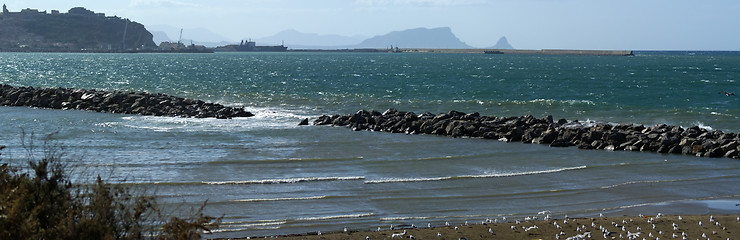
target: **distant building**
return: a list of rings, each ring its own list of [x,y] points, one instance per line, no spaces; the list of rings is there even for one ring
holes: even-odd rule
[[[9,12],[6,5],[4,3],[3,5],[3,13],[9,13]]]

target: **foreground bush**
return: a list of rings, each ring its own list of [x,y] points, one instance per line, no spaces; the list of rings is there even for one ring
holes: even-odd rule
[[[131,189],[122,185],[106,183],[99,176],[93,185],[76,184],[71,181],[61,158],[61,154],[57,154],[52,150],[45,150],[46,156],[39,160],[30,160],[26,172],[0,160],[0,239],[200,239],[202,231],[207,231],[216,226],[221,219],[203,215],[205,204],[191,217],[185,219],[164,214],[158,206],[155,198],[134,193]],[[0,151],[5,147],[0,145]]]

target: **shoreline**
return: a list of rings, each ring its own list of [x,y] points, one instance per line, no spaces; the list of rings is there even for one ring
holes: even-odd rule
[[[330,229],[325,228],[318,231],[258,236],[248,236],[209,238],[207,234],[206,239],[260,239],[265,238],[288,239],[365,239],[399,239],[398,235],[394,238],[393,234],[408,232],[401,237],[408,240],[412,234],[416,239],[565,239],[591,231],[591,238],[585,239],[627,239],[627,230],[631,233],[641,232],[639,239],[673,239],[674,232],[680,240],[684,232],[688,235],[688,239],[739,239],[740,233],[740,200],[735,195],[721,198],[699,199],[650,204],[640,204],[630,207],[599,211],[588,211],[567,214],[560,212],[542,211],[528,215],[493,215],[488,218],[484,217],[465,219],[418,219],[388,222],[383,221],[376,224],[357,227],[349,227],[336,224]],[[601,226],[614,233],[605,238]],[[672,222],[678,224],[679,231],[674,231]],[[621,231],[621,225],[625,225],[625,231]],[[702,221],[703,226],[698,225],[698,221]],[[489,232],[489,228],[493,229],[493,234]],[[563,223],[568,218],[569,224]],[[708,236],[701,238],[702,233]],[[556,227],[555,222],[562,228]],[[612,225],[619,223],[619,227]],[[531,231],[524,231],[529,227]],[[592,221],[596,227],[591,226]],[[443,237],[438,237],[438,232]],[[713,216],[715,220],[709,220]],[[638,225],[641,230],[637,231]]]
[[[339,239],[629,239],[630,235],[636,239],[683,239],[684,235],[688,239],[736,239],[740,231],[740,214],[665,215],[661,213],[646,215],[601,216],[597,217],[576,217],[560,216],[554,219],[546,210],[534,216],[523,219],[487,219],[481,222],[475,222],[451,223],[440,226],[389,225],[376,230],[356,230],[348,229],[344,231],[328,232],[313,232],[301,234],[236,238],[215,238],[219,239],[249,239],[266,238],[289,239],[326,239],[330,240]]]

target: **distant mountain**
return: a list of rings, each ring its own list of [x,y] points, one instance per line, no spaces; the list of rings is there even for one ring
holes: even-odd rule
[[[150,48],[155,46],[152,35],[142,24],[118,17],[107,17],[102,13],[96,13],[81,7],[75,7],[64,13],[54,10],[49,13],[32,9],[25,9],[19,12],[11,12],[5,9],[0,15],[0,49],[12,50],[55,51],[104,50],[115,50],[139,48]]]
[[[490,49],[514,49],[509,43],[507,40],[508,39],[504,36],[505,37],[501,37],[495,45],[491,47],[488,48]]]
[[[165,35],[159,35],[154,43],[159,44],[162,40],[175,42],[179,41],[181,29],[182,29],[182,42],[186,44],[192,43],[212,47],[229,44],[236,42],[210,30],[204,28],[179,28],[168,25],[148,25],[146,28],[153,32],[161,32]]]
[[[151,32],[153,36],[153,41],[158,44],[162,42],[172,42],[172,41],[169,37],[166,32],[162,31],[151,31]]]
[[[302,33],[292,29],[282,31],[272,36],[254,39],[251,39],[261,45],[279,45],[284,42],[286,46],[293,48],[317,48],[326,49],[335,48],[338,46],[349,46],[358,44],[367,37],[361,36],[355,36],[351,37],[338,35],[322,35],[311,33]]]
[[[383,35],[373,37],[365,40],[353,47],[358,48],[385,48],[391,46],[403,48],[426,48],[451,49],[474,48],[459,40],[453,33],[449,27],[442,27],[440,28],[434,28],[430,29],[426,28],[419,28],[400,31],[396,31]]]

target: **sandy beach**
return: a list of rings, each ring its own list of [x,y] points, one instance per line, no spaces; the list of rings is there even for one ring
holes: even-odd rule
[[[265,238],[294,239],[450,239],[723,239],[740,239],[740,215],[694,215],[686,216],[676,215],[664,216],[660,214],[653,215],[583,218],[571,218],[545,219],[547,215],[543,214],[536,220],[516,220],[510,219],[505,222],[499,223],[504,219],[493,219],[489,221],[473,223],[452,223],[448,226],[396,226],[391,230],[390,225],[377,231],[356,231],[349,229],[345,232],[319,233],[315,232],[301,235],[277,236],[269,236]]]

